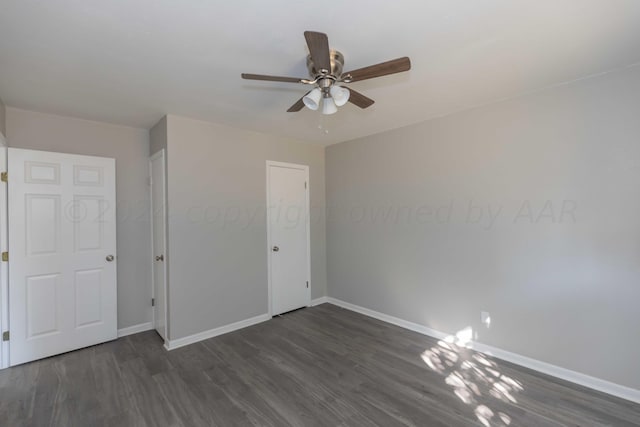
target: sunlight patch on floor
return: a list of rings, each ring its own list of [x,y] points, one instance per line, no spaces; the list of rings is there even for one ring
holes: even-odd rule
[[[464,403],[474,407],[474,413],[479,422],[486,426],[509,426],[512,421],[511,417],[503,411],[496,410],[496,406],[504,408],[504,404],[517,404],[516,394],[522,391],[523,387],[521,383],[501,373],[497,364],[481,353],[474,352],[469,348],[473,339],[473,330],[470,326],[441,340],[433,347],[424,351],[421,355],[422,359],[429,368],[445,377],[445,383],[453,389],[453,393]],[[500,400],[499,406],[495,400]]]

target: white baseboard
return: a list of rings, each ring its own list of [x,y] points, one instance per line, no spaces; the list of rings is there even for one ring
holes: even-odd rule
[[[311,307],[319,305],[325,303],[329,303],[327,295],[322,297],[311,300]]]
[[[122,337],[138,333],[143,332],[154,329],[152,322],[143,323],[120,329],[118,329],[117,334],[119,338]]]
[[[594,377],[531,358],[477,342],[473,342],[471,348],[477,351],[536,371],[571,382],[580,385],[633,402],[640,403],[640,391],[632,388]]]
[[[635,389],[597,378],[534,359],[478,342],[472,341],[469,347],[476,351],[537,371],[552,376],[583,386],[633,402],[640,403],[640,390]],[[330,297],[326,297],[326,302],[373,318],[438,339],[443,339],[451,335],[440,331],[366,308]]]
[[[181,338],[166,341],[164,346],[167,350],[171,350],[201,341],[211,338],[260,323],[272,319],[268,313],[247,319],[195,334]]]
[[[443,339],[451,335],[421,325],[388,315],[363,307],[340,300],[328,296],[327,302],[355,312],[387,322],[406,329],[439,339]]]

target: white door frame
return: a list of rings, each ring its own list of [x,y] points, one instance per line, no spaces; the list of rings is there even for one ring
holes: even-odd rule
[[[166,189],[167,178],[166,175],[166,162],[165,149],[163,148],[149,157],[149,181],[151,185],[155,185],[152,181],[152,162],[161,156],[163,159],[163,167],[164,169],[162,186],[164,195],[165,223],[162,228],[165,248],[163,267],[164,271],[164,292],[165,296],[164,301],[165,323],[164,331],[165,345],[169,340],[168,296],[167,281],[167,276],[168,270],[167,266],[168,260],[166,219],[167,221]],[[155,291],[155,279],[154,228],[153,192],[150,186],[150,193],[151,233],[151,268],[152,280],[151,284],[152,288],[151,297],[156,298]],[[154,331],[156,327],[155,308],[152,306],[152,324]]]
[[[9,317],[8,266],[8,262],[0,262],[0,332],[9,331]],[[0,252],[8,252],[8,223],[7,184],[3,182],[0,188]],[[0,370],[9,367],[9,341],[1,341],[0,337]],[[0,132],[0,171],[7,172],[7,146],[5,137]]]
[[[267,251],[268,257],[267,261],[268,267],[268,312],[269,316],[273,316],[272,301],[272,281],[271,274],[272,248],[270,227],[271,211],[269,204],[271,199],[270,194],[270,169],[272,166],[289,168],[303,170],[305,173],[305,180],[307,184],[305,193],[306,213],[307,254],[307,279],[309,286],[307,289],[307,307],[311,306],[311,249],[310,218],[310,191],[309,166],[297,164],[274,161],[266,160],[266,214],[267,236]]]

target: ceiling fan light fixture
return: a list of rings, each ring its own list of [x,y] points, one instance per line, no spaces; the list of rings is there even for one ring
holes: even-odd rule
[[[347,88],[340,86],[335,85],[330,88],[330,93],[337,107],[340,107],[344,105],[348,102],[350,96],[350,92]]]
[[[308,93],[308,94],[303,97],[303,102],[306,107],[310,109],[316,111],[319,107],[322,96],[322,92],[319,88],[315,88]]]
[[[332,97],[324,97],[323,99],[322,114],[326,115],[330,115],[336,113],[338,110],[337,106]]]

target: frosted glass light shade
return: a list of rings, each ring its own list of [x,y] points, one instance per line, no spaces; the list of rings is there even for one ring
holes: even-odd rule
[[[323,100],[322,114],[327,115],[333,114],[337,112],[338,110],[336,104],[332,98],[330,97],[324,97]]]
[[[346,104],[349,100],[350,92],[347,88],[340,86],[335,85],[330,88],[330,93],[336,105],[336,106],[340,107]]]
[[[318,110],[322,96],[322,92],[319,88],[315,88],[303,97],[303,102],[306,107],[312,110]]]

